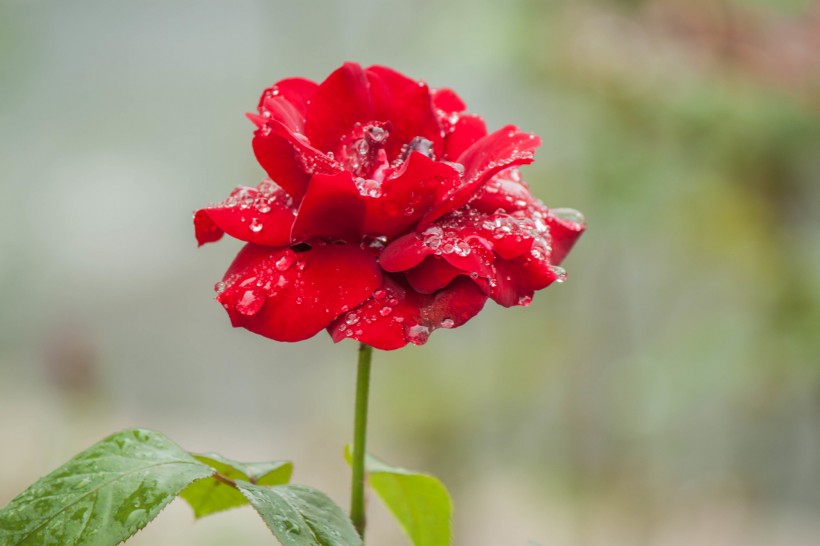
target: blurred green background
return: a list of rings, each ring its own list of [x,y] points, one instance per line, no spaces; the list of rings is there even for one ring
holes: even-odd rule
[[[298,345],[279,344],[230,327],[211,290],[241,244],[228,240],[196,250],[190,212],[264,176],[250,151],[251,125],[244,117],[266,85],[296,74],[320,80],[345,60],[385,64],[437,87],[453,87],[492,129],[511,122],[542,136],[545,143],[524,176],[547,205],[575,207],[587,215],[590,227],[566,263],[570,281],[539,293],[529,308],[503,309],[493,305],[461,329],[436,333],[424,347],[375,354],[370,450],[392,463],[435,473],[449,486],[455,500],[456,545],[620,546],[661,545],[815,546],[820,540],[820,5],[810,0],[610,0],[227,2],[0,0],[0,287],[0,505],[74,453],[115,430],[132,426],[160,429],[190,450],[213,450],[240,460],[294,459],[296,481],[320,487],[346,507],[348,471],[341,455],[352,426],[355,343],[333,344],[325,333]],[[187,507],[177,501],[129,545],[272,544],[254,512],[239,510],[194,523]],[[406,543],[377,501],[372,502],[370,543],[381,546]]]

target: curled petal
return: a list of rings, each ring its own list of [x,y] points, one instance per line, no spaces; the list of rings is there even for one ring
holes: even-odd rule
[[[444,145],[444,158],[453,161],[457,161],[463,152],[479,140],[487,135],[486,125],[481,117],[471,114],[456,114],[448,117],[450,128],[445,138]]]
[[[382,350],[390,350],[400,348],[410,343],[420,345],[426,342],[431,332],[438,328],[452,328],[461,326],[480,311],[487,299],[486,295],[473,283],[466,279],[457,279],[445,288],[433,294],[421,294],[398,278],[386,276],[382,288],[378,290],[365,303],[341,316],[327,328],[335,343],[349,337]]]
[[[349,170],[331,175],[316,174],[312,179],[301,203],[291,235],[294,242],[302,242],[314,237],[320,237],[328,240],[359,241],[361,237],[361,228],[365,216],[366,204]]]
[[[431,226],[421,232],[409,234],[398,238],[386,247],[379,259],[380,266],[388,272],[398,272],[410,270],[420,264],[427,256],[439,256],[449,264],[466,274],[489,275],[489,264],[492,260],[491,243],[480,234],[473,224],[457,219],[448,218],[447,222]]]
[[[305,133],[315,147],[324,152],[335,151],[343,136],[350,132],[356,123],[364,123],[373,120],[373,108],[367,75],[360,65],[348,62],[328,76],[318,87],[312,96],[307,108],[305,122]]]
[[[433,149],[436,157],[441,157],[443,150],[443,144],[429,89],[427,85],[407,77],[391,69],[381,66],[371,66],[365,70],[369,84],[372,100],[374,121],[391,122],[390,134],[387,140],[386,147],[388,157],[391,161],[398,156],[403,146],[418,136],[433,142]]]
[[[431,294],[445,287],[449,284],[457,277],[465,274],[465,271],[452,265],[444,259],[439,256],[427,256],[420,264],[406,272],[405,276],[410,285],[418,292],[424,294]]]
[[[528,185],[521,178],[520,171],[516,168],[511,168],[498,173],[494,176],[481,188],[473,199],[469,202],[469,206],[487,213],[493,213],[500,209],[509,212],[525,210],[529,207],[538,206],[538,200],[531,195]]]
[[[281,122],[292,131],[304,134],[304,121],[308,103],[318,86],[315,82],[302,78],[289,78],[278,82],[263,92],[260,98],[257,110],[262,117],[270,117]],[[281,115],[284,111],[287,115]],[[279,118],[280,114],[283,119]]]
[[[379,263],[384,270],[390,272],[400,272],[408,270],[420,264],[426,257],[434,254],[435,250],[428,245],[424,243],[422,236],[416,233],[409,233],[398,238],[388,245],[379,257]]]
[[[557,265],[562,262],[580,236],[586,230],[585,219],[581,213],[573,209],[557,208],[549,211],[544,220],[549,228],[551,251],[551,262]]]
[[[460,183],[459,173],[452,167],[442,162],[437,162],[418,152],[413,152],[397,171],[386,179],[376,191],[377,198],[367,200],[367,216],[363,229],[366,234],[376,234],[390,238],[404,232],[419,221],[431,208]]]
[[[534,151],[540,144],[540,140],[537,136],[519,131],[515,126],[509,125],[476,141],[460,155],[456,161],[464,166],[463,183],[450,194],[447,199],[428,213],[422,221],[422,225],[426,225],[447,213],[460,208],[468,202],[479,188],[491,177],[498,172],[516,165],[532,163],[534,156]]]
[[[334,240],[358,241],[365,235],[390,239],[410,228],[454,187],[460,182],[458,172],[447,164],[433,161],[422,154],[414,152],[406,162],[394,173],[381,182],[356,178],[348,171],[330,175],[314,175],[302,200],[292,234],[294,242],[316,237],[322,237]]]
[[[528,254],[509,260],[496,260],[493,264],[493,273],[489,277],[475,279],[475,281],[489,297],[501,305],[508,307],[516,305],[528,305],[531,301],[535,291],[545,288],[555,281],[562,282],[565,277],[564,271],[551,263],[545,256],[545,252],[534,249],[533,254]]]
[[[224,276],[217,299],[226,309],[234,327],[243,327],[257,334],[280,341],[298,341],[311,337],[324,328],[341,313],[364,302],[382,284],[382,274],[373,258],[355,245],[326,245],[318,243],[305,252],[295,252],[289,248],[272,248],[249,244],[242,249]]]
[[[431,92],[433,103],[436,109],[438,109],[447,114],[463,112],[466,108],[466,104],[453,90],[446,88],[432,90]]]
[[[258,161],[270,177],[296,199],[300,200],[306,189],[311,177],[315,173],[330,174],[340,172],[343,168],[337,162],[311,145],[302,134],[291,131],[279,121],[271,120],[257,130],[253,140],[253,149]]]
[[[266,179],[256,187],[240,187],[235,189],[227,199],[217,204],[197,211],[194,216],[195,233],[199,246],[219,240],[224,233],[243,241],[260,245],[279,246],[289,243],[290,230],[295,218],[295,210],[292,199],[282,188]]]

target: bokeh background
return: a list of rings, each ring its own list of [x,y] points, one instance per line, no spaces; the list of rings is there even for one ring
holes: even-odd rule
[[[580,208],[589,219],[589,229],[567,261],[569,281],[539,293],[529,308],[503,309],[493,305],[461,329],[434,334],[426,346],[375,355],[370,450],[395,464],[435,473],[449,486],[455,501],[456,545],[628,546],[813,546],[820,543],[820,5],[809,0],[517,0],[264,2],[0,0],[0,501],[1,506],[41,475],[110,432],[132,426],[160,429],[191,451],[213,450],[239,460],[295,459],[295,480],[322,488],[345,507],[349,474],[341,455],[352,425],[355,343],[332,344],[326,334],[296,345],[276,343],[230,327],[211,290],[241,244],[228,240],[196,250],[191,211],[263,176],[251,153],[251,125],[244,117],[266,85],[293,74],[320,80],[345,60],[389,65],[438,87],[453,87],[493,129],[510,122],[543,136],[544,145],[524,176],[548,205]],[[177,501],[129,545],[272,544],[266,530],[251,509],[237,510],[194,523],[189,508]],[[407,544],[376,500],[371,503],[371,545]]]

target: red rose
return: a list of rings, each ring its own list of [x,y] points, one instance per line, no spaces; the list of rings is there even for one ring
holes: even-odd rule
[[[508,125],[488,135],[482,118],[466,112],[463,101],[449,89],[431,90],[426,85],[380,65],[365,69],[348,62],[319,84],[300,78],[284,79],[262,93],[257,114],[247,115],[257,126],[253,140],[254,153],[270,178],[255,187],[237,187],[224,202],[196,211],[194,221],[198,244],[216,241],[226,233],[247,243],[216,287],[218,301],[226,308],[233,325],[279,341],[305,340],[326,327],[335,342],[348,337],[381,349],[397,349],[409,343],[422,344],[434,329],[459,327],[480,311],[488,297],[505,306],[529,304],[535,291],[565,277],[559,265],[584,229],[582,215],[570,209],[550,209],[532,196],[516,166],[531,163],[540,138]]]

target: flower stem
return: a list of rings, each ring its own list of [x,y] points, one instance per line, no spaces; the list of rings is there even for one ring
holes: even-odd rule
[[[350,518],[359,535],[364,539],[366,522],[364,501],[366,436],[369,389],[371,365],[372,347],[362,343],[359,348],[355,405],[354,432],[352,459],[352,480]]]

